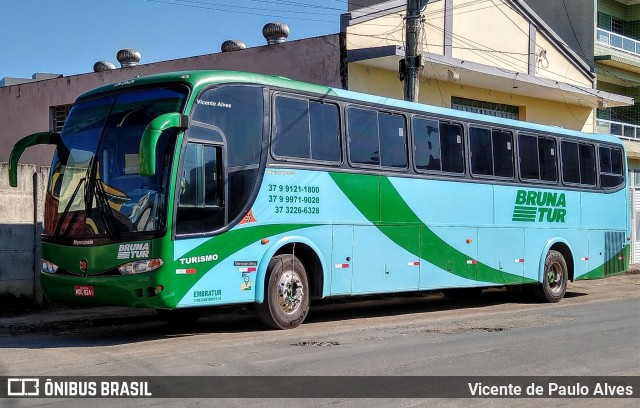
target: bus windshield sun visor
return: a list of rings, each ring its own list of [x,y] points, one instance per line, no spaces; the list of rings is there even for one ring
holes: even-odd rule
[[[188,129],[189,121],[189,116],[176,112],[171,112],[160,115],[150,122],[146,127],[141,138],[139,151],[140,163],[140,174],[148,176],[154,175],[156,170],[156,165],[155,161],[156,157],[155,151],[158,140],[164,131],[171,129],[177,129],[184,130]]]
[[[9,182],[11,187],[17,187],[17,170],[18,162],[24,150],[35,145],[50,144],[56,145],[58,149],[64,148],[60,134],[61,133],[47,132],[37,132],[24,137],[15,144],[10,154],[9,163]],[[65,152],[59,152],[59,154],[63,154]]]

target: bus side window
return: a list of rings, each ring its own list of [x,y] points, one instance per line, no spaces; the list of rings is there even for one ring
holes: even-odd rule
[[[414,150],[414,159],[417,170],[432,170],[441,171],[440,147],[439,124],[437,120],[431,120],[419,118],[414,118],[413,123]]]
[[[337,105],[330,103],[322,103],[311,101],[309,105],[310,115],[311,141],[311,158],[315,160],[334,162],[339,162],[341,158],[340,141],[340,123],[339,110]]]
[[[197,144],[188,144],[184,156],[183,168],[180,180],[180,195],[179,200],[180,206],[198,206],[198,187],[202,182],[198,180],[202,173],[199,171],[199,164],[198,155],[201,154],[201,150],[202,146]]]
[[[223,137],[225,145],[226,195],[223,200],[226,211],[226,222],[238,220],[243,210],[248,211],[247,203],[255,190],[257,185],[258,171],[262,150],[264,99],[263,89],[257,86],[235,85],[225,85],[206,90],[200,96],[193,110],[192,121],[206,124],[216,128]]]
[[[596,182],[595,151],[594,145],[569,141],[561,141],[562,152],[561,156],[562,164],[562,171],[563,181],[566,183],[587,185],[588,186],[595,186]]]
[[[596,186],[596,172],[595,145],[587,144],[579,143],[579,156],[580,164],[581,184],[587,185]]]
[[[474,127],[470,127],[469,130],[470,150],[471,168],[472,175],[493,175],[493,165],[491,133],[490,129]]]
[[[381,153],[381,165],[386,167],[403,168],[407,168],[406,137],[406,129],[404,117],[405,116],[383,112],[378,113],[380,147]]]
[[[511,132],[507,131],[496,130],[492,130],[493,156],[493,160],[494,176],[503,177],[514,178],[513,136]]]
[[[520,175],[523,179],[538,180],[539,178],[538,145],[536,136],[527,135],[521,134],[518,136],[519,148]]]
[[[442,164],[442,171],[446,172],[464,174],[464,159],[463,130],[461,125],[453,123],[444,123],[440,122],[440,137]]]
[[[311,158],[308,100],[278,96],[275,100],[273,136],[273,152],[276,156],[306,159]]]
[[[616,187],[624,183],[622,153],[621,149],[612,147],[607,147],[599,146],[600,168],[600,182],[602,188],[611,188]]]
[[[326,103],[291,97],[277,96],[274,105],[274,125],[272,131],[273,154],[278,157],[300,159],[307,159],[330,162],[340,162],[340,119],[338,113],[338,106],[332,103]]]
[[[221,156],[222,147],[189,142],[184,153],[180,177],[178,181],[180,190],[176,219],[176,234],[185,234],[211,232],[223,226],[225,221],[225,213],[222,199]]]
[[[375,165],[380,165],[380,158],[378,134],[378,126],[377,111],[349,107],[348,110],[348,123],[349,149],[350,159],[352,163]]]
[[[558,178],[557,169],[556,143],[555,139],[540,137],[538,140],[538,149],[540,168],[540,178],[544,181],[557,181]]]
[[[570,183],[575,184],[580,183],[580,166],[578,144],[575,142],[562,141],[561,144],[562,152],[561,156],[562,160],[562,171],[563,181],[566,183]]]
[[[557,182],[558,178],[557,165],[557,152],[556,140],[552,138],[534,136],[532,135],[520,134],[518,138],[519,146],[520,174],[521,178],[536,181]]]

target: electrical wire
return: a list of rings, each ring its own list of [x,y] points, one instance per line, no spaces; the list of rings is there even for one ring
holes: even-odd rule
[[[334,20],[329,20],[309,18],[293,16],[285,16],[281,14],[274,14],[262,11],[258,11],[258,8],[252,8],[248,11],[242,11],[238,10],[238,7],[230,6],[227,8],[220,8],[224,6],[209,7],[207,3],[191,1],[183,0],[181,2],[177,2],[168,0],[144,0],[148,2],[178,6],[217,11],[221,12],[247,15],[252,15],[272,17],[281,18],[285,17],[288,19],[329,23],[334,23]],[[308,14],[310,13],[296,11],[295,14]],[[293,11],[286,11],[278,10],[284,13],[290,13]],[[256,11],[249,11],[254,10]]]

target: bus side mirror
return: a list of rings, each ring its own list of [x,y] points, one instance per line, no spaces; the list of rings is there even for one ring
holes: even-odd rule
[[[10,154],[9,161],[9,182],[11,187],[17,187],[17,168],[19,159],[26,148],[37,145],[44,144],[54,144],[59,147],[62,146],[62,140],[59,133],[47,132],[39,132],[24,137],[15,144]]]
[[[161,115],[151,121],[146,127],[142,135],[139,148],[140,174],[150,176],[155,174],[156,166],[156,148],[158,140],[164,131],[171,129],[187,130],[189,121],[188,116],[175,112]]]

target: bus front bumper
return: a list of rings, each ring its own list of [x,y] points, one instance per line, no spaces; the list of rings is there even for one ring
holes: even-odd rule
[[[138,275],[116,276],[103,276],[99,277],[59,275],[41,272],[40,277],[41,285],[47,299],[53,303],[82,306],[120,306],[144,308],[175,308],[175,296],[166,289],[159,280],[157,274],[152,272]]]

